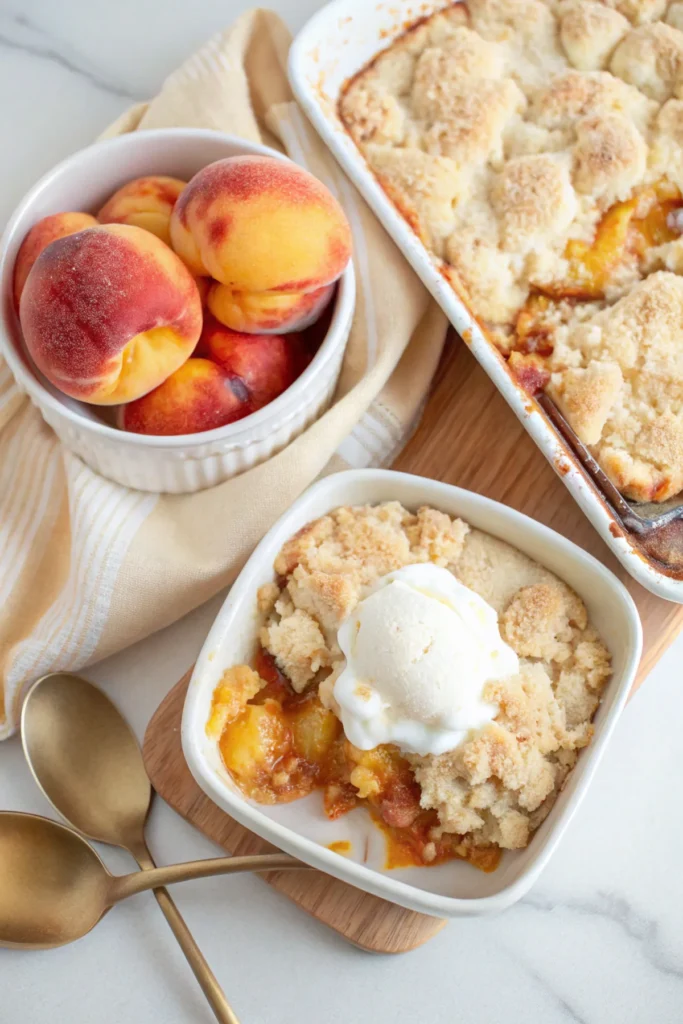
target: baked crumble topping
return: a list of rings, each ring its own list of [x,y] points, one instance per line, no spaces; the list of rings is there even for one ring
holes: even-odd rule
[[[620,490],[635,501],[662,501],[683,490],[683,362],[678,358],[683,270],[683,200],[683,3],[660,0],[468,0],[421,21],[380,54],[347,85],[340,99],[340,116],[383,187],[506,359],[512,373],[532,393],[545,387],[576,432]]]
[[[228,670],[215,695],[209,731],[220,739],[224,762],[247,795],[265,802],[291,800],[321,786],[327,814],[335,818],[363,799],[393,838],[411,849],[414,863],[428,863],[459,855],[489,869],[497,863],[497,850],[523,848],[550,810],[581,749],[591,741],[593,717],[611,671],[609,653],[589,621],[584,603],[563,581],[510,545],[428,506],[412,514],[395,501],[374,506],[342,507],[308,524],[284,544],[274,563],[277,582],[262,586],[257,603],[264,617],[255,669],[240,665]],[[498,614],[500,635],[519,657],[519,674],[487,685],[485,697],[500,708],[492,723],[472,731],[456,749],[437,756],[404,754],[391,744],[359,751],[344,737],[332,689],[346,662],[337,643],[337,629],[374,583],[387,573],[420,562],[441,566],[490,604]]]

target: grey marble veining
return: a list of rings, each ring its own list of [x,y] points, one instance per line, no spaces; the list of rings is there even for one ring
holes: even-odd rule
[[[681,737],[683,733],[683,639],[673,646],[624,714],[591,789],[548,868],[526,899],[497,918],[454,921],[426,947],[399,958],[371,957],[352,948],[255,878],[211,879],[176,887],[175,898],[245,1024],[528,1024],[683,1024],[683,838]],[[146,98],[202,39],[231,21],[245,5],[239,0],[116,0],[105,4],[82,0],[0,0],[0,130],[3,140],[0,222],[6,218],[23,192],[51,165],[90,141],[133,101]],[[122,1024],[204,1024],[212,1019],[151,897],[142,896],[114,910],[90,936],[71,947],[39,954],[0,953],[0,1024]],[[171,685],[193,661],[220,602],[218,598],[177,625],[93,669],[89,674],[113,696],[141,737],[149,717]],[[149,842],[161,863],[214,855],[217,849],[158,801],[152,815]],[[0,806],[49,813],[25,766],[18,741],[0,745]],[[316,0],[276,0],[277,8],[295,30],[319,6]],[[133,867],[123,852],[100,850],[112,870],[122,873]]]
[[[122,82],[108,79],[98,69],[95,62],[88,59],[78,52],[65,40],[56,38],[48,33],[24,14],[17,13],[0,15],[0,50],[17,51],[37,60],[55,64],[81,79],[83,83],[105,93],[133,101],[144,98],[131,90]]]
[[[676,978],[681,982],[681,997],[683,1006],[683,962],[675,950],[668,948],[661,934],[661,924],[657,917],[641,912],[633,906],[626,896],[617,893],[598,890],[589,897],[561,898],[557,900],[538,892],[531,891],[522,901],[524,906],[543,913],[559,910],[587,919],[598,917],[607,920],[617,926],[621,932],[636,944],[640,953],[657,972]]]

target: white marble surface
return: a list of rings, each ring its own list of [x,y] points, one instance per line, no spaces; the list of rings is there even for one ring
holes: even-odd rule
[[[244,1024],[386,1024],[398,1020],[442,1024],[675,1024],[683,1020],[683,814],[681,810],[683,712],[682,639],[671,649],[625,713],[590,794],[552,863],[528,898],[498,918],[453,922],[424,948],[398,958],[371,957],[351,947],[253,878],[207,880],[176,887],[176,899]],[[239,12],[243,0],[185,0],[121,0],[106,4],[83,0],[0,0],[0,137],[4,138],[0,198],[0,224],[32,182],[56,161],[87,142],[132,101],[148,97],[181,59]],[[90,936],[73,946],[35,954],[0,951],[0,1021],[4,1024],[148,1024],[201,1024],[213,1020],[151,896],[142,895],[113,911]],[[93,669],[89,675],[111,694],[140,734],[168,688],[193,661],[219,603],[216,599],[178,625]],[[150,843],[159,863],[213,855],[217,850],[158,801],[151,817]],[[49,813],[24,764],[16,738],[0,748],[0,806]],[[295,31],[316,8],[313,0],[277,0],[276,6]],[[124,872],[133,866],[124,853],[103,849],[103,857],[114,871]]]

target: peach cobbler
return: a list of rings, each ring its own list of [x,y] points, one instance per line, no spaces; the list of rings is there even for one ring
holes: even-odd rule
[[[224,764],[245,796],[262,803],[287,802],[320,790],[325,814],[333,819],[364,804],[388,837],[389,866],[438,863],[460,857],[487,871],[496,867],[502,850],[523,848],[546,816],[593,730],[591,722],[611,671],[609,653],[590,623],[582,600],[556,576],[510,545],[428,506],[411,513],[395,501],[373,506],[341,507],[304,527],[284,544],[274,563],[275,581],[260,588],[257,601],[262,623],[257,653],[251,664],[228,668],[215,691],[207,732],[217,739]]]
[[[545,388],[581,441],[588,446],[606,473],[627,497],[640,501],[662,501],[683,489],[683,6],[683,2],[659,0],[467,0],[416,24],[346,84],[339,104],[340,117],[389,197],[415,230],[446,277],[502,353],[516,379],[532,393]]]

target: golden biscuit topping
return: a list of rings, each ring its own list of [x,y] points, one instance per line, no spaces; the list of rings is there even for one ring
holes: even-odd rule
[[[274,564],[282,587],[274,601],[271,589],[259,591],[259,605],[268,612],[260,641],[299,694],[316,694],[323,708],[338,714],[333,692],[334,683],[346,663],[336,643],[336,629],[382,575],[410,564],[431,563],[445,568],[498,611],[501,636],[521,658],[519,675],[486,685],[486,699],[498,705],[499,712],[491,724],[475,731],[455,750],[439,756],[406,755],[420,789],[420,807],[437,816],[432,841],[457,833],[462,851],[493,846],[510,849],[523,847],[550,809],[576,759],[576,751],[588,743],[592,733],[591,720],[610,672],[610,655],[590,625],[584,604],[566,584],[515,548],[433,508],[425,507],[412,514],[395,501],[380,505],[340,508],[306,526],[284,545]],[[362,752],[346,742],[345,756],[350,765],[349,783],[360,799],[375,799],[396,769],[397,749],[388,745]],[[385,821],[396,824],[403,820],[397,796],[391,803]]]
[[[664,102],[674,93],[683,65],[683,32],[659,21],[653,24],[645,24],[629,32],[615,50],[610,65],[611,72],[624,81],[633,85],[650,98],[660,103]]]
[[[630,27],[628,21],[623,15],[601,3],[590,0],[581,0],[567,8],[559,19],[561,41],[569,62],[580,71],[596,71],[604,68],[611,53],[617,43]]]
[[[435,95],[433,113],[427,119],[428,126],[424,134],[425,149],[430,153],[451,158],[461,167],[476,166],[488,160],[499,160],[502,155],[504,130],[524,106],[524,96],[512,80],[494,81],[483,79],[462,79],[455,82],[447,95]]]
[[[612,205],[617,201],[627,199],[633,188],[642,178],[646,166],[647,148],[639,132],[627,118],[619,114],[605,114],[585,117],[576,124],[576,143],[573,151],[574,161],[573,180],[576,190]]]
[[[545,386],[570,424],[623,494],[636,500],[663,501],[683,487],[683,361],[676,356],[681,312],[678,275],[683,275],[683,102],[683,0],[469,0],[428,19],[396,41],[347,86],[340,102],[341,115],[383,187],[439,264],[444,275],[502,352],[515,379],[531,393]],[[357,126],[376,123],[373,136]]]
[[[540,154],[510,159],[494,181],[491,190],[492,205],[498,216],[502,246],[511,251],[526,251],[563,234],[573,219],[576,209],[576,198],[572,189],[567,168],[553,156]]]
[[[373,165],[381,176],[384,188],[394,200],[415,231],[429,248],[437,254],[441,253],[444,239],[452,232],[455,217],[454,208],[462,188],[459,166],[447,157],[430,155],[418,149],[402,151],[388,146],[368,147],[372,154]]]
[[[495,80],[502,77],[504,50],[496,44],[488,42],[469,29],[464,27],[457,30],[442,46],[427,48],[419,57],[416,64],[411,96],[413,109],[419,117],[436,121],[444,113],[448,113],[453,105],[453,98],[466,78]]]

